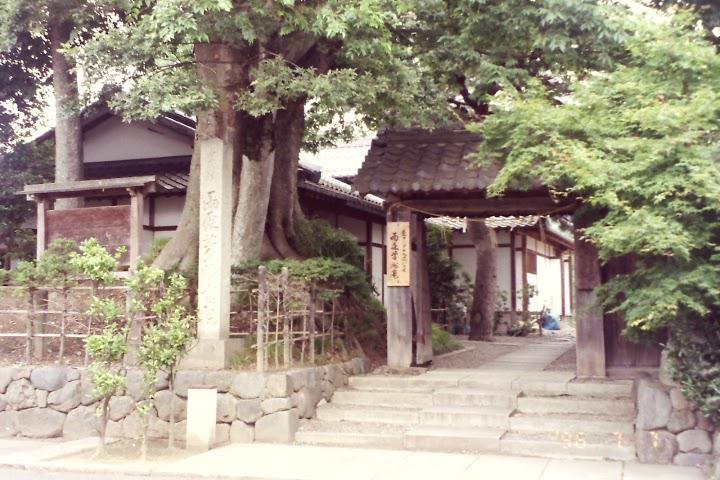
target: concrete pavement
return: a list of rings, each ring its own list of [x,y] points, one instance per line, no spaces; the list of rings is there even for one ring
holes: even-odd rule
[[[371,449],[265,444],[234,444],[164,464],[116,463],[104,463],[88,454],[87,460],[82,462],[62,460],[63,456],[86,451],[91,453],[95,445],[95,438],[61,443],[53,442],[38,447],[37,442],[18,440],[5,440],[0,443],[0,478],[35,478],[84,480],[91,478],[132,478],[127,475],[175,478],[225,478],[279,480],[475,480],[484,478],[510,480],[698,480],[705,478],[700,470],[693,468],[604,461],[586,461],[494,455],[457,454]],[[29,472],[42,472],[41,476],[22,476]],[[3,472],[19,472],[7,476]]]

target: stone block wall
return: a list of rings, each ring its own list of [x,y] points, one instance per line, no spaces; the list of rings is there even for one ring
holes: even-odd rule
[[[175,413],[174,434],[181,439],[185,436],[186,426],[187,391],[191,386],[204,385],[217,388],[216,442],[292,442],[301,418],[313,418],[318,403],[331,400],[336,389],[346,385],[349,376],[365,373],[368,368],[368,362],[360,357],[338,364],[265,373],[245,372],[227,370],[215,371],[186,370],[178,372],[176,377],[174,409]],[[0,437],[20,436],[34,438],[65,437],[71,439],[97,435],[97,402],[91,396],[92,388],[85,370],[69,367],[55,366],[0,367]],[[142,420],[136,409],[136,403],[142,400],[144,388],[141,370],[129,369],[127,375],[127,388],[123,395],[112,398],[109,405],[109,420],[107,433],[109,437],[140,438],[142,431]],[[148,437],[153,439],[168,438],[171,394],[166,376],[159,376],[155,385],[157,391],[149,419]]]
[[[720,454],[720,430],[716,431],[716,427],[712,421],[704,417],[693,404],[686,400],[678,386],[661,373],[660,380],[648,377],[638,380],[636,387],[637,394],[636,447],[638,460],[642,463],[674,464],[684,466],[698,466],[705,469],[711,469]]]

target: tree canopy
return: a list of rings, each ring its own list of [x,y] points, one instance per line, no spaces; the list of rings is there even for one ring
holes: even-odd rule
[[[486,137],[478,158],[504,161],[504,167],[493,187],[493,192],[526,186],[537,175],[559,195],[572,195],[582,200],[586,214],[596,220],[582,232],[597,245],[602,261],[621,258],[636,262],[634,272],[614,279],[601,290],[605,307],[623,312],[629,333],[641,333],[679,324],[683,319],[716,317],[720,300],[720,266],[718,262],[720,177],[717,166],[720,129],[720,95],[716,88],[720,79],[720,59],[689,16],[647,17],[627,17],[632,35],[626,39],[627,61],[608,72],[598,72],[572,85],[571,94],[563,104],[557,105],[553,93],[536,82],[529,91],[511,93],[497,102],[495,114],[472,128]]]

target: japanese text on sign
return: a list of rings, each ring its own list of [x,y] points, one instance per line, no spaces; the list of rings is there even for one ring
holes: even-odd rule
[[[387,227],[387,286],[410,286],[410,226],[409,222],[388,222]]]

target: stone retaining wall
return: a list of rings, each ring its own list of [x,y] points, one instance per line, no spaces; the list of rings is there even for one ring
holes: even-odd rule
[[[695,406],[685,399],[678,385],[674,384],[667,373],[666,367],[662,366],[660,372],[659,379],[648,377],[639,379],[636,386],[637,397],[636,448],[638,458],[641,463],[671,464],[686,466],[697,466],[709,469],[715,465],[720,454],[720,434],[713,422],[702,415]]]
[[[216,442],[292,442],[301,418],[313,418],[318,403],[330,400],[336,389],[346,385],[349,376],[365,373],[369,366],[364,359],[356,358],[345,363],[268,373],[242,372],[226,370],[218,371],[181,371],[177,374],[175,389],[175,432],[177,438],[184,438],[188,387],[199,385],[215,386],[218,391],[216,435]],[[84,369],[58,366],[0,367],[0,437],[21,436],[35,438],[65,437],[73,439],[97,435],[97,402],[91,396],[92,386]],[[142,431],[142,421],[135,404],[142,399],[144,387],[141,370],[131,369],[127,375],[127,387],[124,395],[111,398],[109,413],[108,437],[140,438]],[[150,415],[148,436],[155,439],[168,437],[171,395],[166,377],[159,376],[156,385],[157,392]]]

